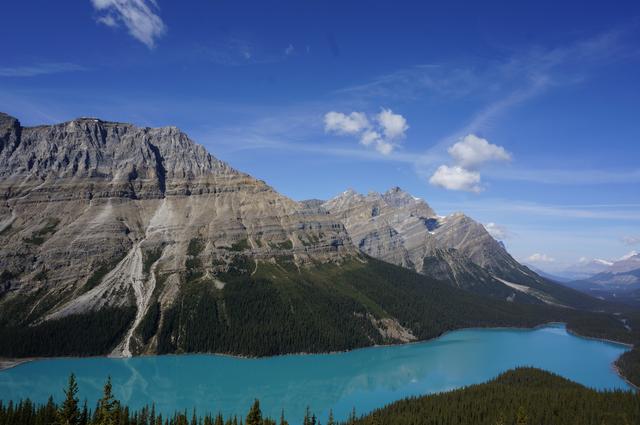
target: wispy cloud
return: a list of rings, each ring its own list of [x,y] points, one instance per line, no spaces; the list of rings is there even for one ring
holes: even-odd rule
[[[90,0],[94,7],[100,14],[97,19],[98,23],[111,27],[118,27],[121,23],[126,27],[130,35],[150,48],[155,47],[156,40],[165,34],[167,29],[160,16],[156,13],[159,8],[155,0]]]
[[[59,63],[42,63],[24,66],[6,67],[0,67],[0,77],[32,77],[42,75],[80,71],[84,71],[86,68],[77,64],[65,62],[61,62]]]
[[[477,90],[481,76],[471,68],[453,67],[442,64],[421,64],[406,69],[402,69],[376,77],[367,82],[335,90],[333,94],[341,96],[351,96],[361,99],[415,99],[427,92],[455,98],[467,95]]]
[[[195,54],[200,59],[212,62],[219,65],[232,66],[254,65],[275,63],[287,60],[296,55],[296,50],[292,43],[286,46],[267,46],[259,41],[254,41],[251,37],[241,36],[227,36],[205,44],[200,44],[195,47]]]
[[[595,70],[632,53],[627,40],[629,35],[627,30],[613,30],[564,46],[551,48],[535,47],[509,55],[504,60],[488,61],[482,65],[468,65],[426,64],[400,70],[377,77],[363,84],[355,85],[338,90],[334,94],[361,99],[392,99],[413,100],[428,94],[450,101],[456,101],[463,97],[484,103],[467,122],[444,137],[434,142],[428,149],[430,153],[445,150],[468,134],[484,134],[514,108],[556,87],[584,82]],[[434,171],[433,164],[416,164],[416,170],[420,176],[428,178]]]
[[[561,169],[539,168],[518,167],[516,168],[504,168],[497,170],[490,170],[486,173],[493,178],[501,180],[520,181],[548,184],[579,185],[608,184],[630,184],[640,182],[640,169],[624,170],[577,169],[573,168],[569,169],[565,168]]]
[[[585,219],[615,221],[640,221],[640,204],[602,204],[580,205],[559,205],[497,199],[488,199],[475,201],[458,202],[454,204],[440,203],[440,207],[445,209],[460,210],[500,214],[507,213],[520,217],[525,216],[576,219]]]
[[[552,257],[544,253],[534,253],[527,258],[527,261],[534,263],[550,263],[555,262],[555,258]]]
[[[503,59],[487,61],[483,64],[454,64],[440,63],[422,64],[381,75],[366,82],[338,89],[334,93],[339,95],[380,100],[386,98],[411,99],[420,97],[427,93],[453,99],[475,95],[496,97],[472,119],[477,124],[541,92],[549,86],[571,84],[582,82],[594,67],[602,66],[631,53],[626,39],[629,35],[627,30],[613,30],[563,46],[548,48],[538,46],[527,49],[518,49],[503,55]],[[477,130],[472,127],[464,132]]]
[[[507,239],[511,237],[511,233],[505,226],[497,224],[493,222],[489,222],[484,225],[485,228],[489,233],[492,237],[498,240],[503,240]]]
[[[637,236],[626,236],[622,237],[622,241],[627,245],[633,246],[634,245],[639,245],[640,243],[640,235],[635,235]]]

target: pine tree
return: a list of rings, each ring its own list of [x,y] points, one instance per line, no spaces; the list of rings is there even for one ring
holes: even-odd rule
[[[57,416],[57,408],[56,404],[55,404],[52,396],[50,396],[47,403],[44,408],[44,416],[43,423],[49,425],[47,424],[55,423],[55,420]]]
[[[516,420],[516,425],[527,425],[528,421],[528,418],[525,411],[523,406],[520,406],[517,413]]]
[[[348,423],[351,424],[355,423],[356,419],[357,419],[355,406],[354,406],[351,413],[350,414],[348,419]]]
[[[56,425],[79,425],[80,421],[80,412],[78,406],[78,400],[77,396],[78,390],[77,382],[74,374],[70,374],[67,387],[65,391],[65,399],[58,412],[56,420]]]
[[[118,422],[118,413],[119,402],[113,397],[112,388],[111,377],[109,377],[104,387],[103,396],[99,401],[96,413],[95,425],[116,425]]]
[[[305,415],[303,421],[303,425],[311,425],[311,417],[310,410],[309,406],[307,406],[305,411]]]
[[[259,404],[259,401],[256,399],[253,404],[246,418],[246,425],[261,425],[262,423],[262,415]]]
[[[87,400],[85,399],[83,406],[82,412],[80,416],[80,425],[88,425],[89,419],[89,415],[87,403]]]
[[[327,425],[335,425],[335,421],[332,409],[330,409],[329,413],[328,422],[327,420]]]
[[[284,409],[282,409],[280,419],[279,425],[289,425],[285,418],[284,411]]]
[[[155,407],[155,403],[152,403],[151,411],[150,413],[149,420],[149,424],[151,425],[155,425],[156,423],[156,416]]]
[[[221,413],[218,413],[218,414],[215,419],[214,425],[224,425],[224,422],[223,417]]]

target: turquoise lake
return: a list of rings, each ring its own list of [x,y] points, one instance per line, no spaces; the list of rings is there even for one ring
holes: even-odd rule
[[[407,396],[444,391],[488,380],[515,366],[533,366],[554,372],[590,387],[599,389],[630,388],[614,371],[611,363],[628,348],[622,345],[586,339],[567,334],[564,325],[552,325],[532,330],[496,329],[469,329],[452,332],[432,341],[398,346],[366,348],[345,353],[310,355],[293,355],[256,359],[243,359],[213,355],[175,355],[118,359],[107,358],[57,359],[34,361],[0,372],[0,400],[27,398],[44,403],[51,393],[59,401],[69,374],[73,372],[78,376],[81,400],[87,398],[92,408],[100,395],[106,376],[112,375],[115,396],[134,409],[155,402],[157,410],[166,413],[184,409],[217,413],[245,415],[254,398],[260,399],[264,413],[277,418],[282,408],[290,422],[300,422],[307,404],[323,422],[331,408],[339,419],[345,418],[354,406],[360,414]]]

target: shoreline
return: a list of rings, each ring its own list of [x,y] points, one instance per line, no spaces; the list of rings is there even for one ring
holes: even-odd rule
[[[388,344],[378,344],[350,349],[320,352],[298,352],[286,353],[264,356],[257,356],[227,353],[207,352],[174,353],[158,354],[146,354],[134,355],[130,357],[112,356],[109,354],[102,355],[82,356],[73,355],[65,356],[51,356],[35,357],[13,358],[4,358],[0,357],[0,372],[11,369],[30,362],[44,360],[85,359],[98,358],[121,359],[125,359],[166,356],[181,356],[185,355],[198,356],[218,356],[239,359],[258,359],[293,356],[323,355],[344,354],[361,350],[390,347],[410,345],[426,343],[437,340],[450,333],[466,330],[514,330],[531,331],[553,325],[567,325],[563,322],[555,322],[553,321],[540,324],[530,327],[509,326],[491,327],[466,327],[445,331],[434,337],[426,339]],[[575,336],[582,337],[576,334]]]
[[[41,357],[9,358],[0,358],[0,372],[11,369],[30,362],[42,360],[85,359],[96,358],[127,359],[148,357],[169,356],[197,355],[202,356],[219,356],[240,359],[258,359],[291,356],[344,354],[360,350],[400,346],[426,343],[436,341],[450,333],[467,330],[510,330],[533,331],[555,325],[562,325],[567,333],[571,336],[619,345],[632,349],[634,345],[604,338],[591,337],[582,335],[568,328],[566,322],[551,321],[542,323],[529,327],[514,326],[484,327],[467,327],[449,330],[442,333],[434,337],[427,339],[398,343],[357,347],[352,349],[321,352],[299,352],[278,354],[269,356],[256,356],[226,353],[195,352],[191,353],[143,354],[130,357],[123,357],[107,355],[81,356],[63,356]],[[633,388],[640,391],[639,387],[628,381],[626,377],[619,370],[614,361],[611,365],[618,376],[619,376]]]
[[[594,337],[593,337],[582,335],[575,331],[571,330],[567,328],[567,332],[572,335],[578,337],[591,340],[605,342],[613,344],[625,346],[629,348],[633,348],[635,346],[632,344],[618,341],[604,338]]]
[[[617,360],[612,363],[612,367],[616,374],[627,383],[630,387],[634,389],[635,391],[640,392],[640,386],[638,386],[627,379],[622,373],[620,369],[616,364]]]

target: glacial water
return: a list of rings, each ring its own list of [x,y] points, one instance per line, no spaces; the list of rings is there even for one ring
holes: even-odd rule
[[[112,376],[115,396],[134,409],[154,402],[157,410],[166,413],[180,410],[245,415],[254,398],[260,399],[264,413],[278,418],[282,408],[290,422],[299,422],[307,405],[324,421],[330,408],[338,418],[345,418],[354,406],[360,414],[407,396],[444,391],[483,382],[515,366],[533,366],[554,372],[590,387],[599,389],[630,388],[613,370],[612,362],[628,348],[622,345],[576,337],[567,333],[564,325],[553,325],[533,330],[499,329],[469,329],[452,332],[432,341],[398,346],[366,348],[345,353],[310,355],[291,355],[257,359],[244,359],[213,355],[174,355],[117,359],[110,358],[56,359],[34,361],[0,372],[0,400],[27,398],[44,403],[51,393],[58,402],[71,371],[78,377],[81,399],[88,398],[91,408],[99,397],[106,377]]]

